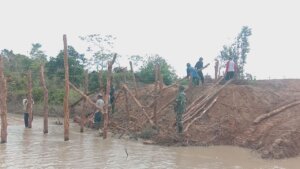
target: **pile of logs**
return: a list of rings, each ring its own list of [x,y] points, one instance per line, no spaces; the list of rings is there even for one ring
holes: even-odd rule
[[[208,91],[202,95],[201,95],[193,102],[187,107],[186,111],[183,116],[183,123],[185,127],[184,130],[184,132],[188,131],[189,127],[196,121],[202,118],[216,102],[218,98],[218,93],[230,83],[231,83],[232,80],[227,81],[224,85],[220,86],[218,85],[222,79],[219,79],[214,85],[212,88],[208,89]]]

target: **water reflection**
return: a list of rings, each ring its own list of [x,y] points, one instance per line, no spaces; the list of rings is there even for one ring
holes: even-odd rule
[[[33,129],[25,129],[22,123],[15,121],[16,118],[9,118],[10,124],[8,128],[8,144],[0,144],[0,168],[94,168],[110,168],[142,169],[146,168],[157,169],[165,168],[180,169],[184,168],[189,169],[197,168],[210,169],[241,169],[239,168],[248,169],[263,169],[284,168],[291,169],[300,167],[300,158],[295,158],[283,160],[262,160],[255,154],[248,150],[235,147],[224,146],[210,147],[167,147],[144,145],[138,142],[116,139],[110,139],[104,140],[97,135],[97,132],[88,129],[83,133],[79,133],[79,127],[75,124],[71,124],[70,141],[66,142],[63,141],[63,126],[50,125],[48,135],[44,135],[42,131],[42,119],[35,118]],[[125,149],[127,149],[129,156],[126,155]]]

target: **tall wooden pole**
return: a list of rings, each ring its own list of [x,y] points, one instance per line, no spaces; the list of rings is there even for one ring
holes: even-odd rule
[[[32,128],[33,112],[33,105],[32,90],[32,75],[31,70],[29,70],[28,75],[28,99],[27,110],[29,114],[29,119],[28,128]]]
[[[87,107],[86,102],[87,102],[85,98],[84,98],[81,114],[80,128],[80,132],[84,132],[84,121],[85,117],[84,115],[86,111]],[[84,94],[87,95],[88,93],[88,71],[87,69],[84,73]]]
[[[112,71],[112,67],[115,61],[117,55],[115,53],[113,60],[108,63],[107,79],[106,90],[105,100],[104,113],[104,121],[103,134],[103,138],[105,139],[107,138],[108,126],[109,124],[108,111],[109,95],[110,91],[111,77]]]
[[[157,98],[158,91],[157,91],[159,76],[159,69],[160,71],[159,66],[157,63],[155,66],[155,73],[154,71],[155,77],[155,81],[154,94],[155,92],[154,101],[154,105],[153,109],[154,108],[153,112],[154,124],[157,125],[157,100],[158,96]]]
[[[133,68],[132,63],[130,60],[130,66],[133,79],[135,92],[135,96],[138,97],[137,86],[136,80],[135,77]]]
[[[63,35],[64,51],[64,59],[65,77],[65,88],[64,105],[64,140],[67,141],[69,140],[69,102],[68,104],[69,96],[69,73],[68,56],[67,39],[66,35]]]
[[[98,74],[99,86],[99,92],[101,92],[102,86],[102,70],[99,70]]]
[[[7,98],[7,91],[6,80],[3,71],[4,69],[3,64],[3,59],[1,55],[0,58],[0,94],[0,106],[1,124],[1,143],[6,143],[7,141],[7,102],[6,104]]]
[[[43,131],[45,135],[46,134],[48,133],[48,90],[46,86],[44,74],[44,65],[41,65],[40,68],[40,83],[43,88],[44,94],[44,109],[43,107],[44,115],[44,127]]]

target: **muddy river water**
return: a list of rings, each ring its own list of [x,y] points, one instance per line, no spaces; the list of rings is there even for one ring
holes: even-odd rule
[[[8,144],[0,144],[0,168],[79,168],[83,169],[87,168],[128,169],[142,169],[146,168],[155,169],[165,168],[176,169],[267,169],[300,169],[300,157],[280,160],[263,160],[255,153],[250,150],[236,147],[226,146],[196,147],[167,147],[148,145],[144,145],[140,142],[136,141],[114,138],[104,140],[98,136],[96,131],[88,129],[84,133],[80,133],[77,124],[71,124],[70,141],[67,142],[63,141],[63,126],[55,125],[52,118],[49,123],[49,132],[46,136],[42,132],[42,118],[34,118],[32,129],[25,129],[23,126],[22,116],[9,116],[8,139]]]

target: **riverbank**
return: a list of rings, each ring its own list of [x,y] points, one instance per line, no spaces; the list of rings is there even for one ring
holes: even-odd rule
[[[113,116],[112,121],[131,133],[136,133],[140,137],[150,139],[154,144],[170,146],[195,146],[228,145],[244,147],[254,150],[260,154],[262,158],[279,159],[299,156],[300,150],[300,144],[298,141],[300,138],[300,104],[281,109],[283,107],[300,100],[300,80],[265,80],[263,81],[236,81],[222,89],[217,95],[218,98],[215,103],[206,113],[203,117],[193,122],[187,131],[182,136],[176,135],[175,122],[175,115],[172,104],[168,106],[157,115],[157,124],[154,128],[150,126],[140,108],[136,106],[132,100],[130,103],[130,120],[128,123],[128,114],[126,111],[125,97],[121,96],[117,102],[118,112]],[[208,91],[212,89],[213,84],[207,84],[204,86],[196,87],[189,89],[186,93],[188,101],[188,107],[195,100],[201,96],[207,95]],[[158,100],[157,111],[176,96],[177,90],[175,87],[165,90]],[[148,105],[153,101],[149,96],[153,95],[153,86],[140,90],[139,101],[144,105]],[[255,123],[257,119],[277,109],[281,110],[277,113]],[[153,107],[145,107],[149,116],[153,115]],[[219,89],[223,85],[218,85]]]

